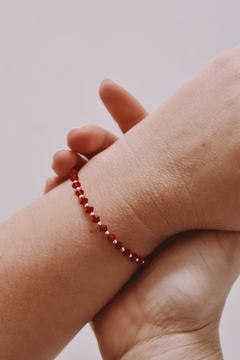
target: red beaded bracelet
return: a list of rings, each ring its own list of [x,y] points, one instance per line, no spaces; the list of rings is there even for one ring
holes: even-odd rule
[[[107,229],[107,225],[103,225],[100,220],[100,217],[98,216],[93,212],[94,208],[88,204],[88,199],[84,197],[84,192],[81,188],[81,184],[80,184],[78,175],[78,171],[75,167],[69,171],[70,179],[73,183],[72,186],[75,190],[75,194],[79,197],[79,201],[81,205],[83,205],[86,209],[86,213],[88,213],[92,218],[93,222],[97,224],[99,226],[100,232],[103,232],[107,237],[108,241],[113,243],[114,244],[116,249],[121,251],[123,255],[124,256],[128,258],[133,262],[134,262],[139,265],[146,266],[151,262],[151,258],[150,256],[144,257],[141,256],[136,254],[137,253],[132,253],[130,249],[125,249],[125,248],[122,243],[122,242],[117,241],[114,234],[110,234],[108,230]]]

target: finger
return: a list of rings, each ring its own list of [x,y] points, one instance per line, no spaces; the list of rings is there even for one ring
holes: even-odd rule
[[[137,336],[139,340],[140,329],[147,325],[150,332],[150,324],[152,324],[154,333],[157,327],[163,330],[162,335],[168,335],[172,333],[188,333],[203,328],[212,322],[218,322],[227,296],[240,271],[240,233],[235,232],[205,231],[193,231],[175,235],[174,244],[158,255],[150,265],[130,281],[106,307],[102,309],[93,320],[93,329],[100,343],[105,334],[114,333],[115,336],[111,339],[113,348],[123,340],[120,336],[124,337],[126,329],[132,329],[131,334],[134,342]],[[117,329],[115,323],[122,315],[123,321],[119,323]],[[130,318],[124,314],[131,314]]]
[[[114,143],[118,138],[117,136],[106,130],[100,127],[93,125],[87,125],[80,128],[74,129],[70,131],[67,137],[67,141],[68,145],[74,152],[82,154],[89,159],[98,153],[104,150]]]
[[[130,129],[135,125],[148,116],[148,113],[135,97],[128,92],[124,88],[110,80],[104,80],[101,84],[99,90],[99,94],[103,103],[107,109],[119,126],[123,133],[127,132]]]
[[[64,180],[68,178],[69,172],[70,169],[76,166],[82,167],[87,161],[87,160],[83,158],[74,152],[73,151],[65,150],[61,150],[57,152],[56,152],[53,158],[52,168],[59,177],[60,178]]]
[[[58,177],[52,176],[47,179],[44,191],[44,194],[46,194],[53,189],[59,185],[64,181]]]

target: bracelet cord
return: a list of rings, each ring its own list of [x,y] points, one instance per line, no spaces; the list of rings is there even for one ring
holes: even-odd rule
[[[94,208],[88,204],[88,199],[84,195],[84,190],[81,189],[81,183],[79,182],[78,169],[74,168],[69,171],[70,180],[72,181],[72,186],[75,191],[76,195],[79,199],[80,204],[86,208],[86,213],[88,213],[92,218],[93,223],[96,223],[99,227],[100,232],[103,232],[107,237],[108,241],[115,245],[115,249],[120,250],[124,257],[130,259],[130,261],[134,262],[139,265],[146,267],[152,260],[150,255],[144,257],[132,252],[130,249],[124,247],[122,242],[120,242],[116,239],[115,235],[109,232],[106,225],[102,224],[100,220],[100,216],[97,216],[94,212]]]

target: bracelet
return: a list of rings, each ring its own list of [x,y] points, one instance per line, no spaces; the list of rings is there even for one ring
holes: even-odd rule
[[[81,185],[79,181],[78,171],[80,169],[74,168],[69,171],[70,179],[72,182],[72,186],[75,191],[76,196],[78,196],[80,204],[86,208],[86,212],[92,217],[93,223],[96,223],[99,227],[100,232],[103,232],[107,237],[108,241],[113,243],[116,249],[120,251],[124,256],[130,259],[130,261],[134,262],[139,265],[146,267],[151,261],[151,256],[144,257],[136,254],[137,253],[132,253],[130,249],[125,249],[122,243],[116,240],[115,235],[110,233],[107,229],[107,225],[103,225],[100,220],[99,216],[95,215],[93,207],[88,204],[88,199],[84,196],[84,192],[81,188]]]

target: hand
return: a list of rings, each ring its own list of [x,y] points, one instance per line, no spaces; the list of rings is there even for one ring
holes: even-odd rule
[[[158,255],[150,265],[140,273],[135,275],[128,283],[115,297],[93,320],[93,326],[99,345],[104,360],[119,359],[126,360],[131,359],[159,359],[163,360],[172,359],[184,360],[207,359],[222,359],[218,328],[221,315],[225,301],[230,289],[240,272],[240,234],[236,232],[204,231],[191,231],[176,236],[170,240],[167,248]]]
[[[211,62],[161,106],[158,110],[122,138],[114,148],[113,155],[117,154],[116,159],[119,168],[126,169],[118,163],[120,152],[123,159],[128,159],[125,154],[130,154],[130,165],[134,164],[132,160],[132,151],[136,155],[135,160],[141,155],[142,163],[146,164],[147,152],[142,151],[150,148],[155,155],[161,153],[155,144],[161,140],[160,147],[171,163],[173,170],[169,167],[165,160],[158,156],[153,157],[155,162],[160,161],[160,168],[164,170],[162,175],[164,179],[168,174],[172,192],[176,195],[174,204],[174,196],[166,191],[169,198],[163,199],[166,211],[162,218],[170,221],[167,226],[173,225],[173,233],[182,226],[182,231],[192,223],[192,227],[210,226],[214,228],[216,223],[221,225],[218,227],[237,228],[237,215],[234,213],[238,206],[239,191],[237,187],[238,178],[237,163],[238,149],[237,138],[238,124],[233,120],[237,117],[238,105],[235,101],[226,102],[224,106],[220,104],[230,96],[233,98],[237,91],[236,82],[237,66],[234,60],[239,51],[238,47]],[[230,264],[237,264],[232,261],[232,253],[237,252],[234,240],[236,233],[228,233],[229,237],[228,246],[235,249],[229,252]],[[149,173],[149,177],[155,187],[159,168],[155,165]],[[129,173],[134,176],[140,172],[135,166],[127,166],[126,180],[129,180]],[[157,213],[144,210],[142,215],[145,225],[149,220],[149,214],[156,218]],[[229,132],[234,129],[235,124],[235,133],[229,138],[230,142],[223,147],[227,128]],[[168,136],[175,139],[175,144],[170,144],[167,152],[163,144]],[[146,181],[144,194],[147,200],[150,193]],[[158,187],[170,186],[162,178]],[[159,200],[159,191],[153,191],[154,199]],[[190,99],[189,111],[185,109],[186,99]],[[171,206],[173,210],[172,218],[166,215]],[[175,122],[175,128],[169,126],[169,118]],[[150,145],[146,146],[145,137],[152,139]],[[210,246],[211,242],[208,236],[206,243],[206,247]],[[206,81],[211,89],[211,94],[207,92]],[[126,144],[130,152],[118,150],[123,149]],[[185,187],[185,183],[190,186],[189,195]],[[219,294],[220,303],[224,302],[223,295]],[[226,188],[230,189],[226,197],[224,193]],[[160,113],[162,117],[162,122],[157,121]],[[211,333],[216,335],[216,325]],[[214,161],[219,158],[217,169]],[[159,206],[159,201],[150,202]],[[179,115],[179,123],[174,120]],[[135,208],[135,213],[139,214],[139,209]],[[232,281],[236,276],[231,273]],[[215,113],[216,109],[219,113],[217,118]],[[138,153],[139,145],[143,148]],[[222,277],[217,275],[215,281]],[[195,127],[199,120],[199,128]],[[188,336],[188,328],[184,334]],[[204,138],[211,141],[203,142]],[[202,108],[199,115],[198,108]],[[204,151],[208,145],[208,152]],[[225,105],[228,111],[223,110]],[[185,207],[186,212],[180,209]],[[157,225],[162,223],[161,218]],[[199,331],[192,332],[198,335]],[[218,353],[219,348],[217,344],[216,348]],[[158,132],[160,127],[163,132]],[[100,160],[105,159],[105,154]],[[173,224],[175,219],[177,226]],[[209,328],[205,325],[204,330]],[[227,91],[223,91],[225,86]],[[194,136],[189,138],[189,134]],[[228,281],[228,291],[230,286]]]
[[[219,56],[210,62],[170,97],[154,112],[129,131],[110,148],[104,151],[89,163],[86,170],[93,180],[90,190],[93,199],[97,196],[93,185],[97,182],[104,193],[102,197],[111,196],[112,209],[105,216],[108,223],[112,224],[121,239],[129,238],[135,248],[140,235],[146,239],[146,245],[141,247],[146,254],[153,250],[160,242],[176,233],[189,229],[204,228],[230,230],[239,230],[239,216],[240,190],[239,186],[240,174],[238,170],[239,148],[238,142],[240,129],[238,118],[240,110],[239,102],[235,100],[238,96],[238,75],[240,71],[237,59],[240,51],[240,46]],[[116,223],[116,211],[126,212],[126,216],[122,220],[122,224]],[[121,225],[131,220],[127,229]],[[106,180],[109,187],[106,193]],[[83,171],[80,176],[84,178]]]
[[[81,128],[71,130],[67,137],[67,141],[70,151],[66,150],[61,150],[55,153],[52,166],[58,177],[51,177],[47,180],[44,192],[45,194],[60,184],[68,178],[69,170],[76,166],[81,167],[90,159],[113,144],[118,138],[117,136],[106,130],[100,127],[92,125],[88,125]],[[125,133],[149,114],[147,112],[143,107],[132,95],[123,88],[110,80],[106,80],[101,83],[99,91],[100,96],[105,106],[119,126],[123,133]],[[84,155],[84,158],[79,155],[78,154]]]

